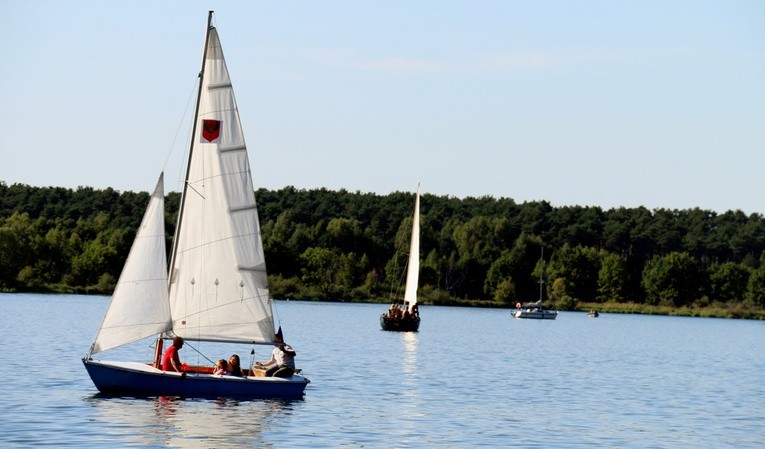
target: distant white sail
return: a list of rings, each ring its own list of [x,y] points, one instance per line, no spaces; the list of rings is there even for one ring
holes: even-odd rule
[[[159,334],[170,329],[170,310],[167,298],[167,266],[165,242],[163,174],[159,179],[141,223],[91,350],[92,354],[136,341],[150,336]]]
[[[420,228],[420,187],[418,183],[415,201],[415,205],[413,217],[413,222],[410,246],[407,275],[404,298],[404,302],[413,305],[417,303],[417,295],[420,259],[419,252]]]

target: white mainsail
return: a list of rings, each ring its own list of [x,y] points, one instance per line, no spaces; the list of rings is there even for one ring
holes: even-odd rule
[[[216,29],[211,26],[208,35],[196,122],[174,247],[170,276],[169,298],[173,333],[186,339],[229,342],[272,343],[275,332],[254,190],[248,157],[234,94]]]
[[[163,174],[159,179],[141,223],[104,317],[91,349],[92,354],[136,341],[166,331],[170,329],[170,309],[167,297],[167,266],[165,242]]]
[[[419,269],[420,262],[419,257],[420,221],[420,187],[418,183],[415,201],[415,205],[409,255],[407,275],[404,298],[404,302],[411,306],[417,304],[417,296]]]

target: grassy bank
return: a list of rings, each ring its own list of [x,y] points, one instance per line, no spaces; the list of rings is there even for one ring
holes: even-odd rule
[[[727,306],[687,307],[680,307],[658,306],[628,303],[577,303],[576,310],[584,312],[591,310],[596,310],[601,313],[643,314],[648,315],[684,316],[695,317],[724,318],[746,319],[765,320],[765,310],[748,308],[739,304]]]

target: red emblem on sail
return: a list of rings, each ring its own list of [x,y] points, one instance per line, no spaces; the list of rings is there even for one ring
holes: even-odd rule
[[[220,134],[220,128],[221,120],[210,120],[204,119],[202,126],[202,138],[208,142],[213,142],[219,138]]]

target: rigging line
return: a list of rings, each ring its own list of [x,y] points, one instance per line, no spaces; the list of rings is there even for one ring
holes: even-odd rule
[[[172,155],[182,128],[189,110],[191,102],[195,99],[195,94],[198,89],[197,83],[199,82],[198,76],[194,76],[194,82],[181,118],[179,122],[178,127],[174,136],[166,157],[165,161],[163,165],[163,171],[166,171],[167,166]]]
[[[188,346],[197,353],[197,354],[205,359],[212,364],[216,364],[215,363],[214,361],[210,359],[199,350],[190,344],[185,340],[184,341],[184,346]]]
[[[397,242],[395,250],[394,255],[397,259],[401,256],[405,254],[406,256],[406,261],[400,275],[397,286],[393,281],[393,279],[391,276],[390,296],[395,299],[401,291],[408,268],[409,261],[408,259],[409,253],[404,253],[402,249],[407,243],[406,237],[401,237]],[[406,217],[402,223],[402,224],[407,223]],[[411,240],[411,231],[409,237]],[[411,222],[407,222],[411,226]]]
[[[187,181],[186,180],[186,185],[192,190],[199,195],[202,199],[207,199],[202,194]]]
[[[201,322],[199,318],[197,318],[201,316],[201,302],[197,302],[197,312],[196,310],[197,319],[193,321],[195,322],[194,329],[190,329],[190,332],[196,331],[198,341],[201,336]],[[196,288],[196,278],[194,277],[191,281],[191,298],[195,298]],[[199,355],[206,358],[198,349],[192,346],[192,349]],[[200,283],[200,290],[204,291],[204,286]],[[188,310],[188,307],[185,308]]]
[[[273,298],[269,298],[269,301],[271,305],[272,312],[276,317],[276,321],[278,322],[278,326],[281,326],[281,320],[276,306],[276,302]],[[276,328],[275,327],[274,332],[276,332]]]
[[[397,258],[405,252],[401,249],[408,243],[410,243],[413,237],[412,232],[412,225],[414,221],[414,215],[415,211],[414,210],[410,216],[411,220],[407,220],[407,216],[403,218],[399,228],[406,223],[410,231],[408,234],[409,240],[407,241],[406,237],[399,238],[396,243],[396,247],[393,255]],[[409,261],[409,252],[406,253],[406,260],[397,285],[393,284],[393,278],[391,277],[390,295],[394,302],[396,302],[399,295],[404,284],[408,269]],[[419,189],[419,183],[418,185],[418,191]],[[415,198],[417,197],[415,193]]]

